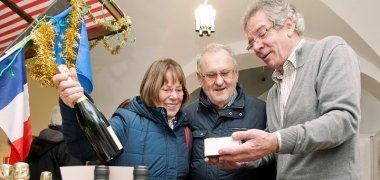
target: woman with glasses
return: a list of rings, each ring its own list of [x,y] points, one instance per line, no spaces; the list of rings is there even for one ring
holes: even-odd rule
[[[134,97],[128,105],[116,110],[109,122],[123,146],[124,150],[122,154],[110,162],[111,165],[126,166],[144,165],[149,167],[149,179],[185,179],[188,173],[189,167],[191,136],[187,121],[180,110],[189,97],[186,87],[186,83],[184,74],[179,64],[175,61],[171,59],[162,59],[154,62],[147,70],[141,83],[140,90],[140,96]],[[80,96],[69,92],[79,92],[83,95],[83,89],[77,81],[68,81],[68,75],[58,74],[53,77],[54,83],[58,86],[61,102],[61,109],[63,120],[64,134],[78,135],[65,137],[72,154],[84,160],[96,160],[96,157],[90,145],[84,137],[78,125],[73,105]],[[70,75],[76,79],[76,72],[72,68]]]

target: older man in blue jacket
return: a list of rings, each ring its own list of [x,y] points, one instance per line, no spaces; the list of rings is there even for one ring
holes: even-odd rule
[[[204,160],[204,138],[225,137],[230,136],[235,131],[247,129],[265,129],[266,125],[266,113],[265,102],[253,97],[246,95],[238,81],[238,76],[237,63],[232,51],[224,45],[212,43],[205,47],[201,52],[197,60],[197,67],[198,69],[197,78],[202,88],[198,100],[188,105],[184,110],[189,121],[193,136],[193,144],[189,179],[229,179],[233,180],[256,179],[275,179],[276,173],[274,164],[267,165],[256,169],[244,168],[229,170],[224,169],[208,164]]]

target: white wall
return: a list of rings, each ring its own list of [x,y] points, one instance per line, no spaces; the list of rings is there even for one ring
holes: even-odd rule
[[[366,90],[362,88],[361,105],[361,114],[360,133],[363,134],[374,134],[380,130],[380,112],[379,108],[380,106],[380,102],[371,94]]]
[[[380,44],[378,32],[380,32],[380,26],[373,24],[378,20],[374,19],[379,16],[375,14],[377,14],[380,6],[380,0],[368,0],[364,1],[358,0],[320,0],[324,3],[329,7],[356,31],[358,32],[358,35],[362,37],[372,48],[376,52],[379,57],[380,55]],[[359,9],[358,4],[361,4]],[[363,19],[364,16],[368,19]],[[372,36],[377,34],[377,37]]]
[[[371,162],[371,153],[372,153],[371,149],[371,145],[370,136],[372,135],[366,134],[361,134],[359,135],[360,147],[360,155],[361,173],[361,179],[364,180],[371,180],[371,167],[372,169]]]

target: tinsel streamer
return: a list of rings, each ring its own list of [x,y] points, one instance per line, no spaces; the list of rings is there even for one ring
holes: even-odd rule
[[[54,86],[52,81],[52,77],[56,74],[56,67],[53,48],[55,40],[56,34],[55,30],[53,26],[50,22],[41,22],[37,28],[33,32],[31,35],[34,43],[33,47],[36,52],[36,56],[26,61],[26,68],[29,75],[34,79],[40,81],[42,86]]]
[[[123,40],[121,46],[120,44],[119,44],[114,47],[111,47],[111,46],[108,40],[108,37],[103,38],[103,43],[105,48],[113,55],[118,54],[119,52],[121,47],[127,42],[128,38],[127,33],[126,31],[122,31]],[[124,41],[124,39],[125,39],[127,40]]]
[[[66,65],[70,68],[75,67],[77,56],[78,41],[80,38],[79,30],[84,14],[88,15],[92,21],[101,25],[112,31],[117,31],[117,35],[121,36],[121,42],[113,48],[110,44],[107,37],[103,38],[103,43],[106,49],[112,53],[110,54],[115,54],[119,53],[121,47],[124,47],[128,45],[128,34],[130,34],[132,29],[131,27],[132,23],[128,16],[121,18],[112,24],[107,21],[99,21],[93,16],[89,10],[92,6],[87,5],[84,0],[71,0],[70,2],[72,9],[68,16],[68,27],[66,30],[64,37],[65,46],[63,51],[63,55],[66,60]],[[31,35],[34,43],[33,47],[36,52],[36,56],[28,60],[26,65],[28,73],[33,79],[40,81],[42,86],[53,86],[52,77],[57,73],[56,68],[54,52],[54,44],[57,33],[55,31],[54,26],[43,17],[43,18],[39,20],[36,26],[32,31]],[[90,48],[92,49],[100,41],[90,42]]]
[[[77,0],[71,0],[70,3],[72,5],[72,9],[69,14],[68,23],[68,28],[66,29],[65,40],[65,44],[64,53],[66,60],[66,64],[68,68],[75,67],[75,63],[77,54],[76,51],[78,47],[78,41],[77,41],[80,37],[78,30],[80,26],[82,18],[81,9],[83,7],[84,7],[83,1]]]
[[[132,27],[131,29],[132,23],[130,17],[128,16],[118,19],[117,21],[112,24],[110,22],[106,21],[100,21],[92,15],[92,13],[88,10],[86,14],[94,23],[102,25],[104,27],[109,30],[116,31],[117,31],[117,35],[119,35],[120,37],[120,32],[121,30],[121,38],[117,38],[119,39],[119,44],[118,44],[114,47],[111,46],[109,42],[109,37],[105,36],[102,41],[105,48],[113,55],[118,54],[121,48],[126,46],[128,43],[128,34],[131,34]],[[95,42],[91,42],[90,49],[94,48],[99,42],[97,39]],[[132,42],[135,40],[133,36]]]
[[[100,39],[97,39],[89,42],[90,44],[90,50],[91,50],[97,46],[100,41]]]
[[[45,17],[38,21],[37,25],[31,33],[34,44],[33,48],[36,52],[36,56],[27,61],[27,70],[31,77],[36,80],[40,81],[42,86],[54,86],[54,83],[52,81],[52,77],[57,73],[56,68],[54,52],[54,45],[56,34],[54,27],[50,22],[46,22]],[[64,38],[65,44],[64,53],[64,57],[66,60],[66,65],[70,68],[75,66],[76,56],[76,52],[78,45],[77,41],[80,37],[78,30],[82,19],[81,9],[80,9],[83,4],[81,4],[82,1],[75,0],[71,0],[70,3],[72,5],[72,9],[68,16],[68,23],[69,25],[66,31]]]

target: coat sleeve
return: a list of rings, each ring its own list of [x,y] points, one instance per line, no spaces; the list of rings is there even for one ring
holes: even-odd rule
[[[252,161],[248,162],[248,163],[247,167],[252,168],[257,168],[261,166],[267,165],[273,163],[275,163],[276,159],[276,154],[272,153],[270,154],[269,154],[261,158],[254,161]]]

